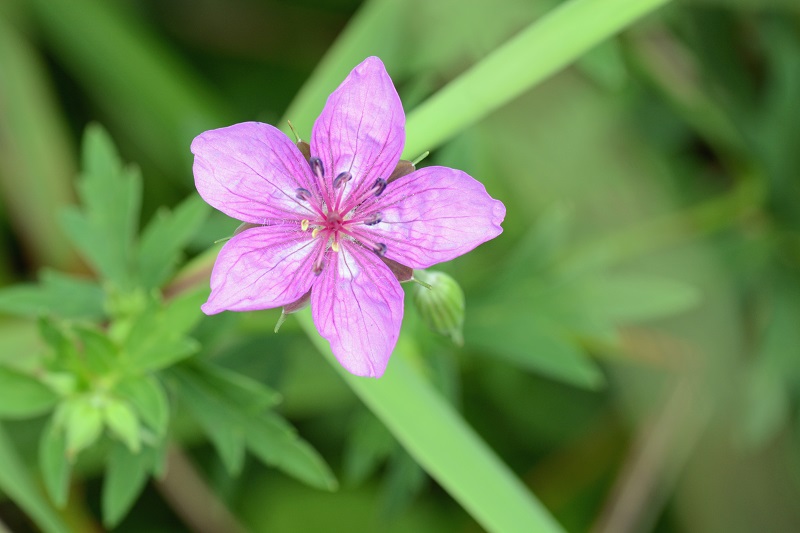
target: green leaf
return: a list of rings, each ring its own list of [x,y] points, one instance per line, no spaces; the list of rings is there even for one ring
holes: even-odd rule
[[[346,483],[352,485],[360,484],[375,471],[381,462],[388,458],[397,445],[396,441],[382,423],[366,410],[357,420],[355,425],[350,432],[343,463],[344,477]]]
[[[416,108],[409,114],[406,125],[407,140],[403,153],[410,157],[435,148],[480,119],[565,67],[582,56],[590,49],[631,24],[639,18],[664,4],[669,0],[571,0],[560,5],[517,34],[513,38],[459,76]]]
[[[258,457],[267,464],[273,465],[313,486],[332,490],[336,485],[335,479],[319,455],[306,443],[299,438],[290,424],[274,413],[264,412],[264,408],[276,401],[275,393],[254,381],[226,370],[202,362],[170,369],[170,374],[178,384],[180,398],[187,409],[208,435],[230,473],[237,473],[243,464],[245,444]]]
[[[468,345],[479,347],[491,354],[498,356],[529,371],[533,371],[570,384],[596,390],[606,382],[599,368],[577,344],[576,340],[572,339],[564,332],[564,328],[542,321],[535,307],[485,305],[467,314],[466,339]]]
[[[27,469],[24,462],[15,449],[4,428],[0,425],[0,479],[0,492],[6,495],[25,512],[28,517],[45,533],[69,533],[70,529],[56,512],[43,494],[39,485]],[[66,495],[66,482],[64,491]],[[61,451],[63,457],[63,447]],[[42,467],[44,472],[44,462]]]
[[[134,453],[139,453],[141,446],[141,433],[138,419],[134,411],[126,402],[118,400],[114,398],[106,398],[103,407],[103,417],[106,427]]]
[[[144,376],[124,380],[117,383],[114,388],[114,392],[132,405],[141,420],[151,428],[159,437],[163,437],[166,433],[169,420],[169,408],[167,396],[161,383],[155,378],[151,376]]]
[[[100,331],[86,327],[75,327],[73,329],[80,343],[81,349],[81,360],[88,370],[95,375],[104,375],[109,373],[116,369],[118,365],[118,348],[107,336]]]
[[[123,167],[112,141],[106,132],[99,125],[90,125],[86,131],[83,143],[83,171],[78,182],[78,191],[81,202],[80,208],[70,208],[63,213],[62,220],[66,232],[74,244],[99,275],[121,288],[129,288],[131,283],[131,272],[134,250],[134,241],[138,225],[141,184],[138,169]]]
[[[275,466],[286,473],[317,488],[334,491],[339,485],[330,469],[318,453],[307,443],[298,437],[294,428],[282,418],[273,412],[267,412],[253,419],[244,428],[248,448],[262,461],[266,464]]]
[[[155,451],[150,448],[143,449],[137,453],[132,453],[127,446],[115,445],[109,454],[102,492],[102,513],[104,525],[108,528],[114,528],[126,515],[143,489],[155,463]]]
[[[94,282],[74,277],[45,268],[40,274],[40,284],[22,284],[0,289],[0,312],[26,317],[51,316],[74,319],[100,319],[104,317],[103,301],[104,297],[102,289]]]
[[[575,290],[583,303],[582,307],[586,314],[614,324],[655,319],[670,316],[690,309],[700,302],[700,293],[693,287],[683,282],[663,277],[639,274],[630,274],[623,276],[605,276],[588,280],[578,284]]]
[[[54,421],[46,426],[42,433],[39,445],[39,463],[45,487],[53,502],[59,507],[64,507],[67,502],[71,466],[66,454],[66,441],[63,429]]]
[[[182,365],[179,370],[184,376],[190,379],[207,394],[220,398],[226,405],[232,408],[241,409],[249,413],[257,413],[263,411],[263,409],[277,405],[281,399],[280,394],[257,381],[238,373],[219,366],[200,361],[190,364]]]
[[[85,395],[73,398],[63,403],[56,415],[56,420],[63,425],[66,437],[66,447],[68,459],[74,460],[78,453],[96,442],[102,433],[103,425],[103,418],[101,409],[98,402],[91,396]]]
[[[161,286],[173,273],[179,261],[180,253],[196,233],[209,214],[210,208],[199,195],[191,195],[171,212],[165,209],[159,210],[149,223],[143,232],[138,249],[138,274],[141,285],[146,288],[156,288]]]
[[[243,467],[245,455],[245,445],[241,412],[231,408],[219,395],[210,392],[177,367],[169,370],[169,375],[175,379],[181,403],[210,439],[226,468],[231,475],[237,475]],[[246,405],[240,408],[247,409]]]
[[[404,357],[415,350],[406,337],[402,337],[394,353],[386,373],[379,379],[366,379],[352,375],[342,368],[330,351],[327,341],[318,335],[308,311],[296,315],[312,341],[327,358],[351,388],[394,435],[415,460],[489,532],[562,532],[562,528],[539,502],[431,385],[414,372]]]
[[[12,369],[0,366],[0,418],[10,418],[15,419],[28,418],[40,415],[52,409],[58,401],[58,396],[48,387],[39,380],[32,376]]]
[[[125,343],[126,359],[130,369],[135,372],[147,372],[167,367],[193,354],[200,348],[196,341],[185,336],[203,316],[200,310],[200,305],[205,299],[206,288],[185,293],[173,300],[165,308],[153,303],[150,309],[139,315],[133,325]]]

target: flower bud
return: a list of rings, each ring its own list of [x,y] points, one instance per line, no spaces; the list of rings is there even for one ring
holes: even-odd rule
[[[448,336],[456,345],[463,346],[463,327],[465,312],[465,299],[463,291],[457,282],[450,276],[442,272],[434,271],[414,271],[414,278],[422,283],[414,287],[412,296],[414,303],[422,318],[429,327],[436,332]]]

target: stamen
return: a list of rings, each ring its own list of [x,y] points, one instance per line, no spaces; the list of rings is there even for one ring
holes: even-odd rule
[[[296,198],[297,198],[302,201],[307,201],[312,197],[311,192],[304,188],[297,188],[296,191]]]
[[[374,190],[374,196],[380,196],[385,189],[387,185],[387,181],[381,178],[377,178],[373,186],[372,190]]]
[[[334,240],[331,245],[331,249],[335,252],[339,252],[340,251],[340,247],[338,241]]]
[[[303,219],[301,222],[301,227],[302,231],[306,231],[308,228],[310,223],[308,219]]]
[[[323,263],[322,258],[314,263],[312,270],[315,276],[319,276],[321,273],[323,269]]]
[[[334,189],[337,189],[352,179],[352,174],[346,171],[341,173],[334,179],[333,184]]]
[[[380,223],[383,219],[383,214],[380,212],[376,212],[368,217],[368,218],[364,220],[364,224],[370,226],[376,225],[376,224]]]
[[[319,233],[321,229],[320,227],[315,227],[313,231],[312,232],[312,238],[316,238]]]
[[[318,179],[322,179],[324,174],[324,169],[323,164],[320,158],[316,157],[311,157],[309,161],[312,171]]]
[[[378,243],[373,251],[380,257],[386,256],[385,255],[387,251],[387,247],[386,244],[382,243]]]

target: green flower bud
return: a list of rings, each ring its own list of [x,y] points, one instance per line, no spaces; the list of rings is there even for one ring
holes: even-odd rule
[[[412,297],[416,307],[426,324],[434,331],[447,336],[457,345],[463,345],[463,327],[465,312],[465,297],[463,291],[457,282],[450,276],[444,273],[436,271],[414,271],[414,278],[421,283],[414,287]]]

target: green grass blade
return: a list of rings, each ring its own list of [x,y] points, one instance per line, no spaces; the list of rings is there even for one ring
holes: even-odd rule
[[[0,478],[0,492],[4,493],[23,509],[42,531],[46,533],[68,533],[69,529],[52,507],[45,496],[37,485],[14,448],[6,433],[4,428],[0,426]]]
[[[396,437],[415,460],[441,485],[487,530],[496,533],[553,533],[562,531],[561,527],[533,495],[429,383],[420,377],[409,365],[404,355],[416,351],[408,339],[402,337],[385,376],[376,380],[357,377],[346,372],[333,357],[326,341],[318,335],[308,312],[296,315],[318,349],[327,356],[351,388]]]
[[[140,150],[169,171],[168,175],[182,179],[188,186],[188,176],[185,171],[191,159],[189,148],[192,137],[203,130],[227,124],[227,108],[188,67],[131,12],[127,12],[118,3],[99,0],[32,0],[29,5],[51,50],[121,130],[126,131]]]
[[[77,167],[62,114],[56,105],[42,60],[33,47],[0,12],[0,65],[3,73],[0,77],[0,106],[2,118],[0,122],[0,194],[29,256],[35,264],[70,269],[76,266],[77,258],[58,227],[56,215],[60,208],[74,201],[70,183]]]
[[[407,142],[404,153],[410,158],[438,146],[459,132],[577,59],[594,46],[628,26],[640,17],[664,4],[669,0],[573,0],[558,7],[530,26],[435,94],[409,114],[407,122]]]

